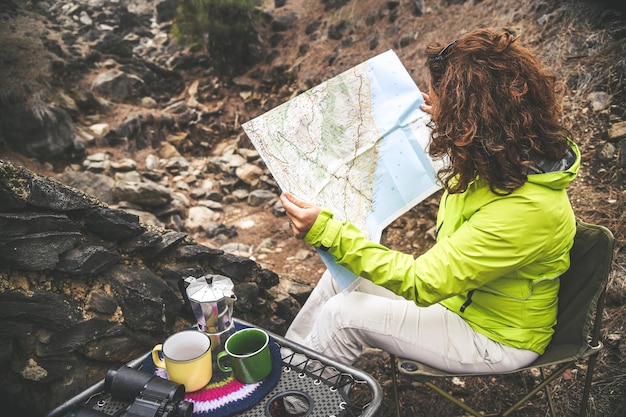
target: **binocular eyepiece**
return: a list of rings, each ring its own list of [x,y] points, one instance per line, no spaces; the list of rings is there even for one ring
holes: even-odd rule
[[[104,389],[111,394],[115,398],[124,401],[131,401],[136,398],[139,394],[152,397],[179,401],[184,399],[185,391],[184,386],[148,373],[136,370],[127,366],[123,366],[118,369],[110,369],[105,378]]]
[[[109,393],[113,399],[125,403],[131,402],[126,408],[115,413],[115,417],[191,417],[193,413],[193,404],[184,400],[185,390],[184,386],[148,373],[134,369],[124,365],[117,369],[111,368],[107,373],[104,383],[104,390]],[[111,417],[107,414],[92,407],[84,405],[68,413],[66,417]]]

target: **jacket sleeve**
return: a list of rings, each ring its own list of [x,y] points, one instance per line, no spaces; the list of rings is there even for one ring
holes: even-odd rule
[[[540,255],[543,245],[538,241],[545,238],[539,234],[530,238],[538,242],[535,246],[530,240],[520,248],[519,241],[526,232],[513,221],[503,222],[504,228],[493,224],[493,214],[487,210],[478,217],[486,216],[491,221],[483,222],[476,218],[466,221],[452,236],[440,238],[432,248],[417,258],[370,241],[357,227],[350,223],[337,220],[325,208],[303,240],[308,243],[327,251],[335,257],[337,263],[346,267],[356,274],[384,287],[405,298],[414,300],[417,305],[426,306],[482,286],[531,262]]]

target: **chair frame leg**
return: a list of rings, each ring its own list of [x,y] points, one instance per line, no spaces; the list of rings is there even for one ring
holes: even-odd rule
[[[436,385],[429,381],[424,381],[423,384],[427,386],[434,391],[470,414],[476,417],[484,417],[484,415],[477,411],[442,389]]]
[[[544,389],[544,390],[548,404],[551,414],[552,417],[556,417],[553,399],[551,391],[547,385]],[[543,366],[540,370],[542,380],[546,380],[546,375]]]
[[[597,360],[597,353],[589,358],[588,362],[587,373],[585,379],[585,384],[583,390],[583,394],[580,407],[579,416],[583,417],[587,416],[587,409],[588,403],[595,365]]]
[[[390,355],[390,360],[392,379],[393,391],[396,414],[396,417],[400,417],[400,409],[398,393],[397,371],[396,368],[396,359],[395,355]]]
[[[550,374],[547,378],[543,379],[541,383],[536,386],[521,399],[502,414],[503,417],[509,416],[523,405],[540,391],[548,388],[549,384],[556,379],[562,376],[563,372],[567,369],[574,365],[577,361],[572,361],[562,365],[556,370]]]
[[[573,366],[577,361],[572,361],[561,365],[546,377],[544,368],[540,368],[542,381],[523,397],[505,411],[498,415],[505,417],[509,416],[525,404],[541,390],[545,391],[550,412],[553,417],[556,417],[552,395],[549,389],[549,385],[556,379],[562,376],[565,370]],[[420,381],[426,386],[457,406],[475,417],[483,417],[484,415],[469,406],[430,381]],[[594,355],[589,358],[588,365],[588,371],[583,392],[583,397],[581,403],[580,416],[586,416],[586,410],[591,383],[593,370],[597,355]],[[394,399],[396,408],[396,416],[400,417],[400,411],[398,395],[398,379],[396,367],[396,359],[394,355],[390,355]]]

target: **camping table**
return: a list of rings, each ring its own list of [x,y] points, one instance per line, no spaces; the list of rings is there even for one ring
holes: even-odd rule
[[[307,398],[310,408],[303,415],[307,417],[348,417],[357,416],[368,417],[375,416],[382,403],[382,391],[379,383],[368,374],[354,367],[345,365],[335,361],[307,348],[275,334],[268,332],[281,351],[282,369],[277,383],[258,403],[247,410],[235,415],[251,417],[272,417],[269,411],[270,403],[286,395],[295,395]],[[48,413],[45,417],[65,417],[70,410],[80,405],[86,405],[111,415],[126,405],[107,406],[102,402],[107,400],[104,394],[104,379],[92,386]],[[150,352],[126,364],[131,367],[139,368]],[[237,324],[247,326],[255,326],[235,318]]]

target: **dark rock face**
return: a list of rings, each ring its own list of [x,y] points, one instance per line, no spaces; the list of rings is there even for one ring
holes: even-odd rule
[[[83,142],[75,140],[73,125],[70,115],[62,108],[50,106],[40,109],[32,109],[17,105],[9,106],[0,104],[0,133],[5,137],[7,142],[24,155],[51,160],[64,157],[69,154],[76,155],[83,155],[85,146]]]
[[[137,216],[118,209],[110,208],[95,198],[48,178],[0,159],[0,302],[0,399],[13,405],[17,416],[42,415],[104,377],[107,370],[143,354],[167,335],[193,324],[193,317],[185,306],[180,290],[180,281],[189,275],[220,274],[232,278],[238,298],[234,315],[282,334],[297,310],[298,301],[290,297],[272,297],[269,290],[278,284],[278,275],[262,268],[255,261],[194,243],[185,233],[145,226]]]

